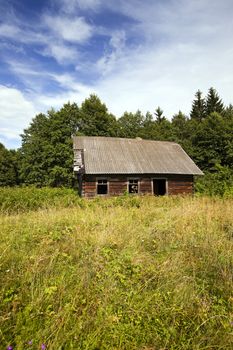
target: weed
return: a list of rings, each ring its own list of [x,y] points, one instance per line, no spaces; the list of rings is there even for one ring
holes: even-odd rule
[[[15,194],[4,188],[6,196],[0,195],[2,211],[0,215],[1,234],[0,245],[0,311],[1,349],[13,348],[18,350],[25,349],[96,349],[149,350],[232,349],[233,311],[233,279],[232,275],[233,259],[232,251],[233,245],[232,235],[233,219],[232,212],[233,198],[183,197],[168,197],[164,198],[127,196],[88,202],[75,197],[73,192],[40,189],[37,195],[35,189],[17,189]]]

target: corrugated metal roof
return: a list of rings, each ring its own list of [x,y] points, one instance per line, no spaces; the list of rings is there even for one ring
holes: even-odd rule
[[[192,160],[186,153],[179,144],[173,142],[144,140],[140,139],[113,138],[109,137],[93,137],[81,136],[73,138],[74,150],[83,150],[85,171],[86,174],[175,174],[198,175],[203,175],[202,171],[198,168]]]

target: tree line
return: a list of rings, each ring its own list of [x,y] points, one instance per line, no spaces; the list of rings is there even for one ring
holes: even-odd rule
[[[0,143],[0,186],[10,186],[23,184],[28,185],[33,184],[37,186],[61,186],[72,187],[76,184],[73,172],[73,161],[72,136],[76,135],[117,137],[130,138],[140,137],[146,139],[178,142],[202,170],[207,173],[206,178],[210,177],[215,178],[221,174],[220,179],[223,183],[232,183],[233,154],[233,105],[225,106],[216,90],[211,87],[205,97],[199,89],[196,93],[188,116],[180,111],[169,120],[164,114],[161,108],[157,107],[153,113],[149,112],[143,114],[139,109],[136,113],[126,112],[118,119],[109,112],[105,104],[95,95],[91,95],[79,106],[75,103],[65,103],[59,111],[52,109],[46,113],[40,113],[33,118],[28,128],[23,131],[21,147],[17,150],[8,150]]]

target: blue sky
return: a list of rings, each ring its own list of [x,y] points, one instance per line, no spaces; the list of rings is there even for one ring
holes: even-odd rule
[[[233,102],[232,94],[233,78],[233,4],[232,0],[73,0],[0,0],[0,141],[9,148],[20,147],[20,134],[29,124],[36,113],[45,112],[52,107],[58,109],[67,101],[75,102],[79,104],[92,93],[96,93],[107,106],[112,113],[119,117],[126,111],[153,111],[159,105],[169,119],[180,109],[185,113],[189,113],[195,92],[200,89],[206,94],[209,87],[214,86],[226,104]]]

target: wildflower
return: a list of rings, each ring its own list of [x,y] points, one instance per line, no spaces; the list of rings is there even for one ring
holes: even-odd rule
[[[28,340],[28,345],[32,345],[33,343],[33,341],[31,339],[29,342]]]
[[[10,344],[7,348],[7,350],[13,350],[13,348]]]
[[[46,345],[43,343],[41,346],[41,350],[45,350],[46,349]]]

